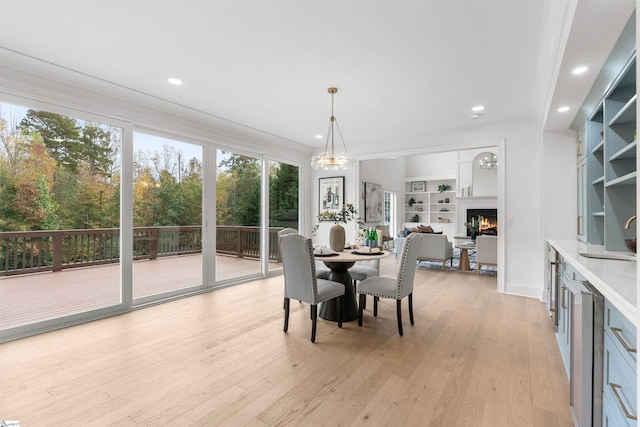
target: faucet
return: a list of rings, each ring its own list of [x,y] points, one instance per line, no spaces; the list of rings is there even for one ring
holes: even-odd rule
[[[630,227],[631,222],[632,222],[637,219],[635,214],[634,216],[630,217],[627,221],[624,227],[625,229],[629,229]]]

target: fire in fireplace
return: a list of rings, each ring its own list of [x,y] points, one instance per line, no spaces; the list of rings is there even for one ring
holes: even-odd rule
[[[498,230],[497,215],[497,209],[467,209],[467,223],[474,223],[480,221],[478,229],[479,234],[496,235]],[[467,227],[467,236],[471,235],[471,230]]]

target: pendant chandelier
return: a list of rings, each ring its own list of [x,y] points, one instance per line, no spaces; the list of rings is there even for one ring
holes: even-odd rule
[[[494,171],[497,169],[498,165],[497,156],[494,154],[490,154],[490,155],[480,159],[479,164],[481,169],[490,171]]]
[[[311,164],[314,168],[327,170],[331,169],[335,170],[348,168],[351,161],[349,156],[340,130],[336,119],[334,115],[334,96],[338,89],[333,87],[328,89],[328,91],[331,95],[331,114],[329,126],[327,133],[326,142],[324,147],[324,151],[312,157]],[[336,153],[334,143],[334,125],[338,132],[344,151]]]

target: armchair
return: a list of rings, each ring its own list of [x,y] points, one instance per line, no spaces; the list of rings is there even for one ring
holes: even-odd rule
[[[420,233],[423,235],[422,244],[417,259],[419,260],[434,261],[438,261],[442,262],[442,269],[445,269],[446,260],[449,260],[452,266],[453,252],[453,247],[451,242],[449,242],[447,236],[442,234],[438,234]]]
[[[497,266],[497,246],[498,236],[482,235],[476,238],[476,251],[477,273],[480,274],[481,266],[484,265],[488,265]]]

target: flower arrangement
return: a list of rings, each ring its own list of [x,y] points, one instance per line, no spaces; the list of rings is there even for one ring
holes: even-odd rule
[[[319,214],[317,218],[319,222],[323,222],[328,221],[332,222],[336,225],[343,223],[347,223],[351,221],[355,220],[359,226],[363,224],[362,219],[358,217],[358,212],[354,205],[349,203],[342,206],[341,210],[333,211],[325,210]],[[317,224],[312,228],[312,232],[315,236],[315,233],[319,227],[319,224]]]

